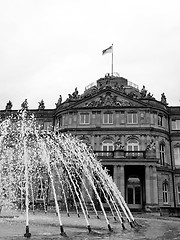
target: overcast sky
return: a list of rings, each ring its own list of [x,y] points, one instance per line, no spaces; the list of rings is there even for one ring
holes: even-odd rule
[[[87,86],[111,71],[111,54],[102,55],[102,51],[113,44],[114,48],[114,72],[118,72],[121,76],[138,85],[140,90],[144,84],[146,89],[153,94],[156,99],[160,101],[161,93],[165,93],[170,106],[180,105],[180,0],[79,0],[0,0],[0,109],[5,109],[6,104],[10,99],[13,104],[13,109],[19,109],[24,99],[28,100],[29,109],[36,109],[43,98],[46,108],[54,108],[61,93],[64,102],[68,96],[76,87],[81,95]]]

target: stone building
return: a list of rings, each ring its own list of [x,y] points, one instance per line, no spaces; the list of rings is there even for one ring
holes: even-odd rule
[[[156,100],[151,93],[148,93],[144,86],[140,91],[135,84],[130,83],[126,78],[107,75],[103,78],[99,79],[95,85],[88,87],[81,96],[77,89],[62,102],[61,94],[55,109],[47,109],[41,106],[35,110],[28,110],[33,112],[38,121],[45,130],[52,130],[58,132],[70,132],[92,147],[99,160],[109,171],[125,199],[131,209],[156,209],[160,207],[180,207],[180,107],[174,107],[168,106],[166,98],[163,92],[160,101]],[[6,110],[0,112],[2,120],[12,110],[7,108]]]

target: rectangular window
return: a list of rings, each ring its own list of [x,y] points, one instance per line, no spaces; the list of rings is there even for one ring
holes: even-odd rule
[[[165,165],[165,145],[164,144],[160,144],[159,148],[160,154],[160,163],[161,165]]]
[[[113,114],[111,113],[104,113],[103,116],[103,123],[106,124],[113,124]]]
[[[163,185],[163,202],[164,204],[168,204],[168,185],[169,184],[165,183]]]
[[[63,116],[59,117],[59,127],[63,126],[62,125],[62,117]]]
[[[49,131],[53,130],[52,129],[52,122],[44,122],[44,130]]]
[[[69,114],[69,125],[73,124],[72,123],[72,114]]]
[[[172,130],[180,130],[180,120],[172,120]]]
[[[122,111],[120,113],[120,124],[125,124],[125,113],[126,112]]]
[[[80,116],[80,123],[83,124],[89,124],[90,122],[90,114],[88,113],[81,113]]]
[[[180,147],[175,147],[174,150],[174,156],[175,164],[176,166],[180,166]]]
[[[128,125],[129,124],[137,124],[138,122],[138,117],[137,113],[128,113],[127,118]]]
[[[151,124],[155,124],[155,115],[156,114],[152,113],[150,115],[151,120]]]
[[[180,185],[178,183],[177,190],[177,194],[178,200],[178,204],[180,204]]]
[[[163,117],[160,115],[158,115],[158,126],[163,126]]]

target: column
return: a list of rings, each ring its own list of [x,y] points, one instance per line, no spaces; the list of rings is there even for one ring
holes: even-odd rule
[[[125,198],[125,181],[124,170],[124,166],[120,166],[120,191],[122,195],[123,198]]]
[[[113,176],[114,180],[114,181],[118,187],[118,169],[117,165],[114,165],[114,178]]]
[[[100,136],[98,135],[96,135],[96,150],[101,150],[100,147]]]
[[[145,188],[146,194],[146,205],[150,204],[151,203],[150,188],[150,173],[149,166],[145,166],[145,186],[146,190]]]
[[[158,204],[158,195],[157,180],[157,171],[155,166],[153,166],[153,195],[154,197],[153,202],[154,204]]]
[[[94,135],[92,135],[91,138],[91,145],[94,150],[95,148],[95,142]]]
[[[146,148],[145,144],[146,140],[145,142],[145,136],[143,135],[140,136],[141,146],[141,150],[143,150],[143,152]]]

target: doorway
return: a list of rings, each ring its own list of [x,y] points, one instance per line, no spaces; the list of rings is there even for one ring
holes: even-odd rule
[[[142,188],[140,178],[139,180],[138,176],[130,176],[127,181],[127,203],[129,207],[129,208],[134,209],[138,209],[142,208]]]

